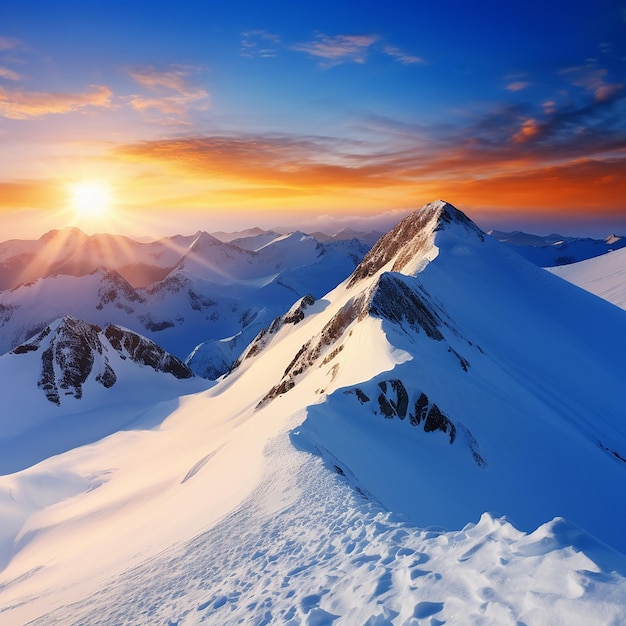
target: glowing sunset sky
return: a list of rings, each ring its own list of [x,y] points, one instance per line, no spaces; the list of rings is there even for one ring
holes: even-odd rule
[[[387,229],[408,212],[438,197],[454,203],[482,226],[598,236],[626,230],[626,1],[512,2],[331,1],[163,2],[61,1],[4,1],[0,7],[0,238],[37,237],[50,228],[78,225],[87,232],[104,231],[143,235],[281,225],[332,230],[345,224]],[[76,189],[87,183],[106,189],[111,209],[79,216],[75,206]]]

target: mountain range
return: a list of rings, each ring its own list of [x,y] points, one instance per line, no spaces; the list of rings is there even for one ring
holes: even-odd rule
[[[556,234],[551,234],[547,236],[540,236],[518,231],[509,232],[490,230],[489,235],[512,248],[526,259],[542,267],[552,267],[565,265],[604,255],[611,251],[616,251],[626,247],[626,237],[611,234],[603,239],[597,239],[582,237],[569,237]]]
[[[115,415],[110,393],[137,405],[134,418],[103,438],[65,447],[0,477],[0,620],[17,623],[310,624],[556,624],[623,623],[626,618],[626,429],[623,393],[626,320],[624,310],[534,265],[480,229],[453,205],[437,200],[407,217],[376,243],[326,292],[313,264],[282,270],[281,261],[303,256],[341,265],[353,241],[328,249],[299,232],[249,250],[201,234],[167,278],[142,292],[106,276],[104,269],[82,278],[81,291],[66,286],[66,302],[86,288],[84,312],[132,309],[127,320],[151,313],[153,323],[212,310],[202,281],[221,286],[233,301],[294,285],[291,302],[250,339],[215,385],[196,377],[177,379],[171,370],[187,376],[183,364],[128,329],[63,316],[5,354],[4,396],[33,397],[51,413],[46,423],[53,429],[84,401],[104,408],[99,416]],[[16,318],[50,302],[70,277],[54,276],[1,294],[5,312],[11,312],[0,332],[16,337]],[[20,408],[12,404],[0,433],[6,441],[18,437]],[[70,431],[56,427],[57,438],[76,438],[91,412],[76,413]],[[278,282],[256,273],[257,254],[276,270]],[[48,431],[39,432],[33,422],[29,443],[44,450]],[[189,386],[188,396],[168,396],[162,385]],[[6,447],[17,468],[25,449]],[[121,388],[128,367],[131,387]],[[302,289],[314,279],[319,290]]]
[[[263,232],[247,239],[245,247],[223,242],[203,231],[191,237],[178,236],[147,244],[105,235],[87,236],[75,229],[52,232],[35,242],[11,241],[0,245],[0,253],[6,280],[15,286],[0,292],[0,353],[8,351],[42,330],[56,318],[68,315],[100,325],[118,324],[145,335],[182,360],[187,360],[191,368],[202,377],[215,378],[224,373],[255,334],[276,316],[286,311],[294,300],[309,293],[319,297],[349,275],[369,248],[358,239],[319,242],[306,234],[297,232],[284,235]],[[144,277],[161,273],[162,277],[145,287],[134,287],[120,272],[129,273],[129,267],[140,268]]]

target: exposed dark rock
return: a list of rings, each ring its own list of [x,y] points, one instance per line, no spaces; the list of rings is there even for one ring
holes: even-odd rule
[[[285,315],[284,320],[284,324],[296,324],[303,320],[306,314],[305,312],[308,307],[312,306],[316,302],[312,295],[308,294],[301,299],[295,309]]]
[[[18,346],[10,353],[13,354],[24,354],[28,352],[35,351],[39,350],[39,345],[32,343],[25,343]]]
[[[283,375],[283,380],[277,385],[273,387],[259,403],[259,408],[277,396],[294,387],[296,378],[310,368],[327,348],[335,343],[342,337],[349,325],[357,319],[362,306],[362,299],[351,299],[331,319],[324,327],[316,340],[312,339],[305,343],[300,349],[286,369]],[[340,351],[339,345],[335,350]],[[288,385],[284,384],[289,381]]]
[[[143,325],[146,329],[152,332],[158,332],[175,326],[174,322],[170,320],[162,320],[158,321],[152,319],[151,315],[146,315],[139,318]]]
[[[410,415],[410,423],[415,426],[419,425],[421,421],[426,419],[427,412],[429,403],[428,397],[422,392],[417,400],[415,404],[414,413]]]
[[[408,286],[402,277],[386,273],[381,275],[369,306],[369,313],[397,324],[407,323],[410,327],[416,330],[423,329],[427,336],[438,341],[444,338],[439,328],[442,324],[441,319],[435,310],[426,303],[420,296],[418,292],[418,287],[412,288]]]
[[[414,412],[409,414],[409,422],[414,428],[422,424],[424,433],[442,432],[447,435],[450,444],[454,444],[459,433],[463,435],[462,439],[469,449],[476,464],[480,467],[485,467],[487,463],[480,453],[478,443],[470,431],[461,424],[456,424],[442,411],[438,405],[430,401],[426,393],[420,392],[414,403]],[[381,392],[377,397],[378,407],[382,415],[389,420],[397,416],[401,419],[406,417],[412,394],[400,379],[380,380],[377,385]],[[343,391],[347,395],[355,395],[362,405],[371,400],[358,386]]]
[[[112,270],[106,270],[103,268],[97,268],[94,273],[102,272],[103,274],[98,290],[98,294],[99,300],[96,306],[97,310],[102,310],[105,305],[120,299],[130,302],[144,302],[144,298],[140,296],[130,284],[118,273]]]
[[[96,381],[102,384],[105,388],[109,388],[113,386],[117,380],[117,376],[113,370],[108,363],[105,363],[105,367],[103,372],[96,376]]]
[[[57,405],[60,405],[60,400],[55,378],[54,367],[54,354],[51,346],[42,353],[42,370],[40,378],[38,382],[38,386],[43,389],[46,395],[47,399]]]
[[[370,398],[360,388],[356,387],[354,388],[348,389],[344,391],[344,394],[349,395],[355,395],[361,404],[366,404],[364,403],[370,402]]]
[[[102,355],[103,347],[99,337],[101,329],[97,326],[67,316],[62,320],[51,339],[48,347],[42,354],[42,370],[38,385],[46,394],[47,399],[59,406],[60,398],[59,390],[63,390],[64,394],[80,399],[83,392],[82,387],[92,370],[96,354]],[[51,329],[47,328],[30,345],[38,344],[51,333]]]
[[[395,407],[396,413],[400,419],[404,419],[407,413],[409,398],[407,391],[401,380],[397,379],[390,380],[391,388],[395,391],[397,400],[396,399]]]
[[[188,295],[190,303],[192,309],[196,311],[202,311],[217,305],[216,301],[195,292],[189,288]]]
[[[343,350],[344,346],[345,345],[341,344],[324,358],[321,365],[324,365],[328,363],[333,359]]]
[[[432,432],[439,430],[445,433],[449,433],[450,444],[452,444],[456,437],[456,428],[446,415],[442,412],[436,404],[433,404],[428,412],[424,425],[424,432]]]
[[[169,373],[179,379],[192,378],[193,372],[177,358],[168,353],[152,341],[133,332],[114,325],[110,325],[105,329],[104,334],[114,349],[122,355],[127,356],[136,363],[148,366],[159,372]]]
[[[457,351],[450,347],[448,350],[448,352],[454,355],[458,360],[463,370],[467,372],[469,369],[470,365],[469,361],[462,356]]]
[[[361,404],[363,404],[370,401],[370,398],[359,388],[355,388],[355,393]]]
[[[396,413],[393,407],[385,395],[381,393],[378,398],[379,407],[381,411],[386,418],[393,418]]]
[[[292,309],[284,315],[274,319],[270,325],[259,332],[245,352],[233,363],[229,371],[231,372],[235,369],[246,359],[258,354],[265,348],[271,337],[287,324],[296,324],[303,320],[306,315],[306,309],[314,304],[315,300],[312,295],[308,294],[301,298],[298,302]]]

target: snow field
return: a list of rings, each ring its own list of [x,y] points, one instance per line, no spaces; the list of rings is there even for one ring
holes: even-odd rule
[[[510,625],[620,625],[626,618],[626,578],[611,569],[616,565],[626,572],[626,561],[566,521],[557,519],[527,535],[516,530],[509,522],[484,514],[478,522],[456,532],[418,528],[385,511],[353,490],[343,477],[325,467],[318,457],[293,448],[284,432],[267,445],[265,479],[251,495],[212,529],[168,549],[106,583],[89,597],[40,617],[32,624],[165,624],[181,626],[200,624],[245,624],[405,626],[451,624]],[[583,544],[587,555],[571,544]]]

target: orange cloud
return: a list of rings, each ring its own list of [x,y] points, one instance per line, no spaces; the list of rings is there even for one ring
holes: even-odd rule
[[[584,160],[559,166],[531,169],[522,172],[469,181],[445,182],[445,194],[466,206],[483,207],[488,204],[501,210],[514,209],[533,214],[543,214],[551,212],[582,215],[591,212],[604,216],[624,217],[626,213],[626,199],[623,192],[623,173],[626,167],[626,158],[606,160]]]
[[[228,206],[250,209],[263,207],[307,210],[332,207],[344,211],[364,211],[415,207],[435,197],[446,197],[462,206],[478,208],[488,205],[519,212],[521,208],[531,213],[568,210],[572,212],[597,211],[618,215],[626,209],[623,193],[622,171],[626,165],[626,158],[607,160],[579,160],[548,167],[544,166],[538,156],[522,158],[513,151],[498,153],[474,151],[464,148],[444,150],[424,156],[414,152],[371,155],[341,154],[336,144],[300,138],[250,136],[189,138],[138,143],[119,147],[114,154],[128,162],[144,166],[151,164],[188,194],[170,199],[170,207],[181,201],[187,206]],[[161,207],[166,201],[160,196]]]
[[[79,110],[88,107],[101,107],[108,108],[112,106],[111,101],[112,92],[107,86],[93,85],[91,92],[75,94],[60,93],[30,92],[4,89],[0,86],[0,116],[10,119],[21,120],[40,117],[52,114],[63,114]]]
[[[519,130],[513,137],[513,142],[518,143],[523,143],[527,141],[540,133],[540,127],[535,119],[526,119],[522,124]]]

